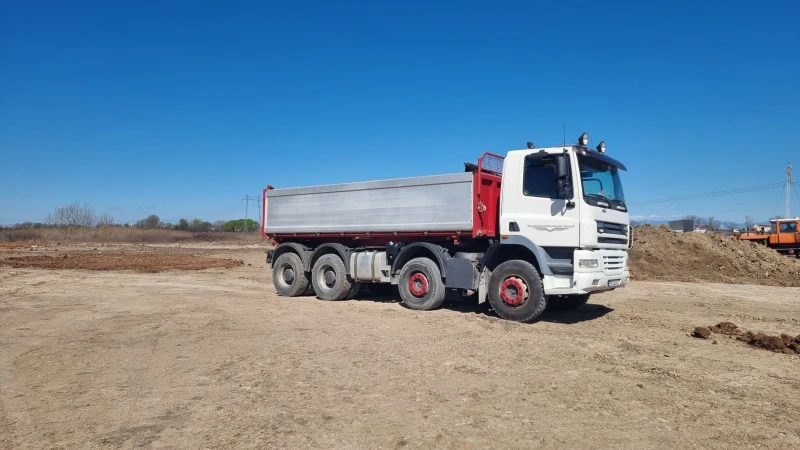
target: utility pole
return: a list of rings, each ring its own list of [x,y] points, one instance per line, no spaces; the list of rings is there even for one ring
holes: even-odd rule
[[[261,197],[259,196],[257,196],[257,202],[259,214],[259,227],[260,229],[263,224],[263,212],[261,208]]]
[[[791,200],[792,178],[792,167],[791,163],[787,163],[786,176],[786,217],[787,219],[791,218]]]
[[[246,210],[245,227],[245,231],[249,231],[248,228],[248,221],[249,205],[250,201],[254,201],[258,200],[260,205],[260,199],[258,196],[254,196],[248,195],[246,194],[244,198],[242,199],[246,204]]]

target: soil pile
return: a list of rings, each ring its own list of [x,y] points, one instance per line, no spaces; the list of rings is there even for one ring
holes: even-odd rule
[[[763,333],[755,333],[738,328],[738,326],[729,322],[723,322],[714,326],[708,327],[696,327],[692,333],[693,337],[708,339],[712,333],[716,333],[733,337],[752,346],[774,352],[792,355],[796,354],[800,355],[800,335],[793,337],[787,334],[775,335],[770,335]]]
[[[629,264],[632,277],[641,280],[709,282],[742,284],[755,284],[800,287],[800,260],[780,254],[776,251],[765,246],[743,241],[735,241],[725,235],[713,233],[677,233],[664,226],[643,225],[634,229],[634,243],[630,252]]]
[[[230,268],[244,265],[243,261],[224,258],[213,258],[200,256],[168,254],[155,254],[145,253],[139,254],[127,253],[105,254],[66,254],[58,256],[35,255],[31,256],[9,257],[2,260],[0,264],[17,268],[68,269],[105,270],[134,270],[138,272],[154,273],[169,270],[199,270],[211,268]]]

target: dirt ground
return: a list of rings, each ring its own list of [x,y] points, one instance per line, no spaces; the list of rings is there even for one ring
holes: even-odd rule
[[[691,338],[695,326],[729,322],[756,333],[800,335],[800,288],[717,284],[636,281],[624,289],[591,298],[590,303],[571,313],[548,311],[537,324],[517,324],[457,305],[430,312],[416,312],[364,292],[354,301],[326,302],[311,298],[277,298],[264,263],[263,247],[202,245],[194,246],[114,246],[104,251],[185,254],[244,260],[243,267],[153,273],[0,267],[0,449],[208,448],[453,449],[514,448],[800,448],[800,357],[756,349],[733,338]],[[73,248],[4,249],[0,258],[33,254],[54,256]]]
[[[226,258],[214,258],[184,254],[173,255],[167,254],[142,253],[134,254],[121,252],[117,253],[101,252],[97,253],[79,253],[75,254],[65,253],[57,256],[43,255],[35,255],[13,256],[0,260],[0,264],[7,265],[16,268],[70,269],[103,270],[131,270],[154,273],[172,269],[179,270],[199,270],[211,268],[229,268],[243,265],[243,261]]]

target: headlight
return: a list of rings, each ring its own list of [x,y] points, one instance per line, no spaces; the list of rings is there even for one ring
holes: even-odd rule
[[[585,268],[589,269],[598,268],[598,260],[594,259],[580,259],[578,264],[579,268]]]

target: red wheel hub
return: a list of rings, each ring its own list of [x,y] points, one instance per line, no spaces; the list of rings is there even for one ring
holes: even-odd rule
[[[416,297],[423,297],[427,293],[428,289],[428,281],[423,273],[417,272],[412,275],[409,279],[408,283],[409,291]]]
[[[518,306],[524,303],[527,299],[528,294],[526,285],[525,285],[524,281],[516,277],[510,277],[503,282],[500,287],[500,294],[503,302],[511,306]]]

